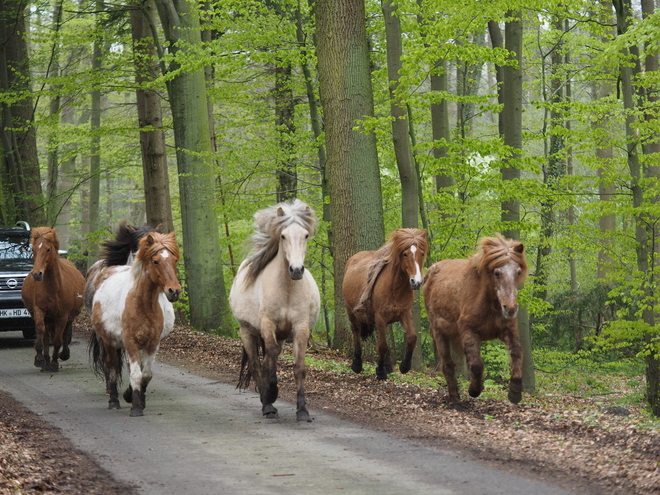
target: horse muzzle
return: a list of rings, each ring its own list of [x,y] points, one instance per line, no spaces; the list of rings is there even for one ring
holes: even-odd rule
[[[31,272],[32,277],[37,281],[42,281],[43,277],[43,271],[39,271],[37,272]]]
[[[519,306],[516,305],[516,306],[512,308],[505,305],[502,305],[502,316],[506,319],[513,319],[517,317]]]
[[[295,267],[295,268],[290,266],[289,269],[289,273],[292,280],[300,280],[303,278],[304,270],[304,266],[299,267]]]
[[[418,290],[422,287],[423,283],[423,279],[416,280],[418,279],[411,278],[410,281],[410,285],[412,290]]]
[[[167,298],[169,302],[175,302],[179,299],[181,291],[180,289],[169,288],[165,291],[164,291]]]

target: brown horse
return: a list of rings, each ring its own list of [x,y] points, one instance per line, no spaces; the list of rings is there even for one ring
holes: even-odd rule
[[[174,314],[172,302],[178,300],[182,288],[176,276],[176,268],[179,252],[174,233],[166,234],[151,232],[141,239],[135,262],[130,266],[126,265],[104,266],[95,278],[96,290],[93,297],[92,322],[95,329],[89,344],[94,370],[106,378],[106,389],[109,394],[109,409],[119,409],[118,386],[125,354],[128,360],[130,373],[130,384],[122,397],[132,404],[130,416],[142,416],[145,405],[145,391],[152,377],[152,368],[161,339],[168,335],[174,325]]]
[[[458,344],[465,352],[471,380],[468,391],[470,396],[478,397],[483,389],[482,379],[484,366],[480,353],[481,341],[500,339],[507,345],[511,361],[511,375],[508,398],[513,403],[518,403],[522,398],[522,354],[517,323],[518,303],[518,289],[526,279],[527,269],[523,244],[514,240],[507,240],[497,233],[497,237],[487,237],[481,240],[479,251],[468,259],[442,260],[431,266],[426,274],[423,292],[432,336],[442,362],[442,370],[448,386],[448,401],[451,406],[460,409],[460,401],[454,363],[451,356],[451,342]]]
[[[392,367],[386,336],[387,325],[400,321],[405,331],[405,354],[399,368],[402,373],[406,373],[410,370],[412,356],[417,338],[411,311],[414,299],[414,291],[421,287],[423,280],[421,271],[428,248],[426,237],[427,231],[416,229],[398,229],[391,234],[390,240],[377,251],[361,251],[349,259],[346,265],[342,288],[354,339],[354,355],[351,369],[358,374],[362,371],[362,347],[361,340],[367,338],[376,330],[378,343],[378,357],[376,375],[378,379],[385,380]]]
[[[39,227],[32,230],[31,239],[34,265],[30,276],[26,277],[22,290],[22,298],[26,307],[34,319],[37,335],[35,346],[36,350],[34,365],[41,368],[44,372],[59,372],[58,358],[65,362],[70,356],[69,345],[72,335],[72,324],[74,319],[80,312],[83,305],[83,296],[85,279],[72,262],[59,256],[59,242],[55,230],[48,227]],[[51,340],[53,347],[52,360],[49,354],[49,347]]]

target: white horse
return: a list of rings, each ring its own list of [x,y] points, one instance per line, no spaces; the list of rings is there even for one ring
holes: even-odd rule
[[[255,233],[251,236],[252,254],[241,263],[230,293],[229,302],[234,315],[239,322],[243,348],[239,387],[246,389],[254,376],[260,395],[263,415],[269,418],[278,418],[277,410],[273,405],[278,396],[277,375],[277,360],[285,340],[293,338],[294,376],[297,389],[297,408],[296,417],[298,421],[311,421],[306,405],[304,389],[305,367],[304,359],[310,330],[317,321],[320,308],[320,294],[314,278],[304,267],[308,238],[316,233],[318,220],[313,210],[299,199],[289,203],[283,203],[258,211],[255,215]]]

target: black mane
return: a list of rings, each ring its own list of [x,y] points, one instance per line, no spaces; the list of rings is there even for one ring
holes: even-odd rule
[[[102,248],[102,252],[101,257],[104,261],[105,266],[124,265],[128,262],[130,255],[137,252],[139,245],[139,240],[150,232],[155,232],[162,233],[159,225],[156,229],[145,224],[138,228],[132,226],[125,221],[122,221],[119,226],[114,240],[109,240],[101,244]]]

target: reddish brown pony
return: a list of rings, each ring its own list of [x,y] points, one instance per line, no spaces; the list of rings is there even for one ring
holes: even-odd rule
[[[31,237],[34,264],[31,273],[25,280],[22,290],[22,297],[24,304],[34,319],[37,332],[35,364],[45,372],[59,372],[58,358],[66,362],[70,356],[69,345],[72,335],[72,324],[74,319],[80,312],[83,305],[83,295],[85,283],[84,278],[71,261],[58,257],[59,243],[55,229],[40,227],[32,230]],[[49,353],[49,347],[51,340],[53,348],[52,360]]]
[[[109,409],[119,409],[118,386],[125,354],[128,361],[130,373],[130,384],[122,397],[132,404],[130,416],[143,416],[146,389],[152,377],[152,368],[161,339],[168,335],[174,324],[174,313],[172,303],[178,299],[181,289],[176,273],[179,252],[174,233],[166,234],[151,232],[139,241],[139,249],[132,265],[104,266],[95,277],[95,290],[92,303],[92,320],[94,331],[89,346],[94,369],[106,378],[106,390],[109,394]]]
[[[392,233],[388,242],[376,251],[361,251],[349,259],[346,265],[342,288],[354,339],[354,355],[351,369],[358,374],[362,371],[362,341],[376,331],[378,343],[378,357],[376,375],[378,379],[385,380],[392,367],[386,336],[386,329],[389,324],[400,321],[405,331],[405,354],[399,368],[402,373],[406,373],[410,370],[412,356],[417,338],[411,311],[414,299],[414,291],[421,287],[423,280],[421,272],[428,247],[425,230],[413,229],[398,229]]]
[[[468,259],[441,260],[428,269],[423,291],[432,335],[442,363],[442,370],[447,382],[449,405],[459,408],[460,400],[455,372],[455,364],[452,359],[450,350],[452,341],[464,349],[471,379],[468,391],[470,396],[478,397],[483,389],[482,379],[484,367],[480,354],[481,341],[500,339],[507,345],[511,361],[511,375],[508,398],[513,403],[518,403],[522,398],[522,354],[517,323],[518,303],[518,289],[526,278],[527,270],[523,244],[514,240],[507,240],[497,233],[497,237],[488,237],[481,240],[479,251]]]

